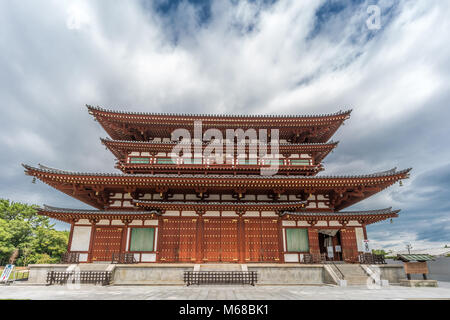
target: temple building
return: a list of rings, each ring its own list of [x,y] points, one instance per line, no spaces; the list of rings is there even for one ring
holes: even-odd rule
[[[408,177],[410,169],[398,171],[394,169],[372,174],[348,176],[332,176],[319,173],[324,170],[321,162],[339,144],[329,140],[350,115],[351,111],[322,115],[201,115],[142,113],[106,110],[98,107],[87,106],[89,112],[110,137],[100,140],[117,158],[116,168],[122,173],[91,173],[66,171],[40,165],[36,167],[25,165],[25,173],[93,207],[89,210],[60,208],[45,205],[38,213],[71,224],[68,252],[79,253],[81,262],[111,261],[112,253],[133,253],[137,262],[156,263],[207,263],[211,262],[242,263],[297,263],[305,262],[305,256],[325,256],[327,260],[354,262],[363,250],[363,243],[367,238],[366,225],[397,217],[399,210],[385,209],[351,212],[347,208]],[[182,140],[196,152],[175,160],[173,150],[181,142],[172,140],[173,131],[181,129],[195,137],[195,125],[198,121],[202,123],[201,134],[213,129],[224,136],[227,130],[249,130],[273,132],[278,129],[278,144],[272,144],[267,140],[257,142],[270,150],[270,156],[263,158],[250,158],[249,139],[237,140],[231,153],[224,153],[222,161],[204,155],[203,151],[210,146],[207,142],[194,139]],[[275,164],[278,172],[271,175],[261,174],[263,168]],[[237,157],[237,150],[242,144],[247,156]]]

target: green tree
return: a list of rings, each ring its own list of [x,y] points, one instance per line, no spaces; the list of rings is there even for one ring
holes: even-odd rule
[[[19,255],[16,261],[16,265],[27,265],[31,263],[53,263],[58,262],[62,254],[67,250],[67,246],[69,234],[67,231],[58,231],[54,229],[54,224],[51,224],[49,218],[37,214],[36,206],[12,202],[8,200],[0,199],[0,259],[3,263],[7,262],[13,251],[17,248],[19,249]]]

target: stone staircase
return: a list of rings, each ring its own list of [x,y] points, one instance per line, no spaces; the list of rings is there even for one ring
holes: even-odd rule
[[[234,264],[199,264],[194,266],[194,271],[247,271],[246,265],[236,264],[232,263]]]
[[[370,277],[365,271],[359,264],[341,264],[337,265],[334,265],[333,268],[334,269],[338,268],[340,272],[344,275],[344,280],[348,281],[347,282],[347,285],[365,285],[369,283],[372,283],[373,281]]]

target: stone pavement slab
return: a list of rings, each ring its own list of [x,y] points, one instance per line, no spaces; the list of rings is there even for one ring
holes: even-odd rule
[[[365,286],[338,287],[334,286],[236,286],[160,286],[105,286],[81,285],[77,287],[72,287],[56,285],[52,286],[32,286],[20,285],[0,286],[0,299],[67,300],[83,300],[87,299],[114,300],[211,300],[219,299],[230,300],[242,299],[247,300],[296,300],[325,299],[338,300],[342,299],[359,300],[402,299],[450,299],[450,282],[439,282],[439,288],[429,288],[423,287],[415,288],[396,286],[377,288],[369,288]]]

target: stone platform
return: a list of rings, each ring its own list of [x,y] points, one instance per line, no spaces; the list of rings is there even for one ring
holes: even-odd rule
[[[406,280],[404,279],[399,281],[401,286],[412,287],[438,287],[438,283],[437,280]]]
[[[327,264],[301,264],[293,263],[277,264],[265,263],[243,264],[191,264],[187,263],[171,264],[150,263],[134,264],[102,264],[94,263],[73,265],[63,264],[29,265],[30,271],[28,284],[45,285],[48,271],[64,271],[76,268],[80,271],[112,271],[112,285],[184,285],[183,276],[185,271],[256,271],[258,275],[258,285],[340,285],[342,277]],[[368,269],[378,272],[380,279],[387,281],[391,284],[398,284],[406,278],[402,265],[367,265],[362,270]],[[346,266],[340,263],[339,267],[344,270]],[[349,281],[348,285],[356,285],[362,283],[353,283]],[[348,265],[354,268],[360,268],[359,265]],[[370,279],[368,273],[365,279]]]

